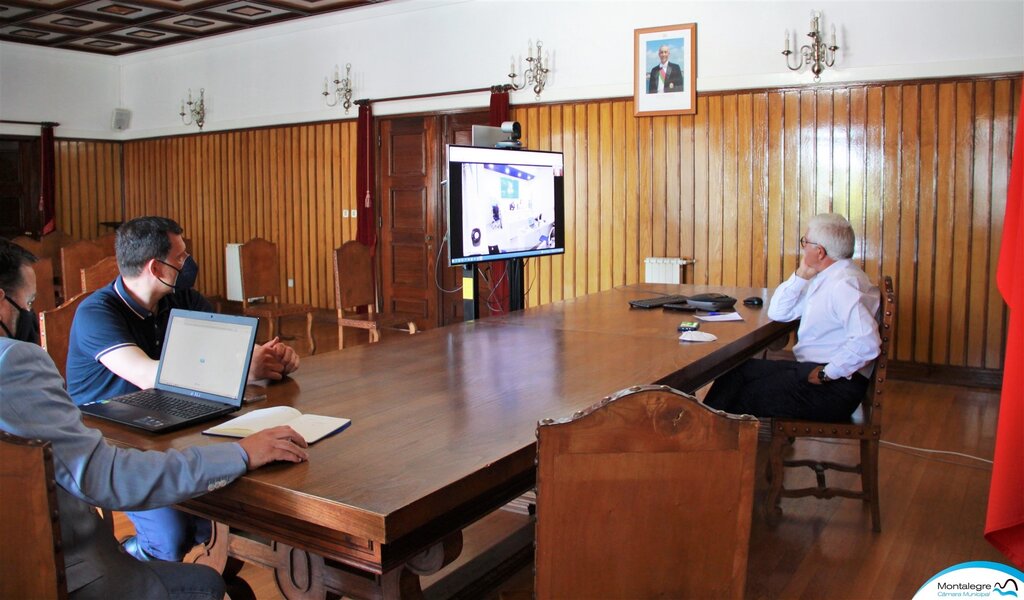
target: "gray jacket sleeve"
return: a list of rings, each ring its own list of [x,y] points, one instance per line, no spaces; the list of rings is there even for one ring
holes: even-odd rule
[[[53,444],[55,473],[58,484],[68,492],[95,506],[118,510],[141,510],[171,505],[226,485],[246,471],[244,456],[237,443],[226,443],[162,452],[118,448],[107,443],[99,431],[83,425],[81,413],[64,390],[63,382],[52,361],[43,349],[32,344],[0,338],[0,429],[21,437],[48,440]]]

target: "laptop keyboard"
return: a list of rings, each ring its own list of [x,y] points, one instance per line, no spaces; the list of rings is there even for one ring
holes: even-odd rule
[[[194,402],[187,399],[169,396],[150,390],[146,390],[116,399],[118,402],[147,409],[159,411],[183,419],[188,419],[219,410],[218,408],[203,404]]]

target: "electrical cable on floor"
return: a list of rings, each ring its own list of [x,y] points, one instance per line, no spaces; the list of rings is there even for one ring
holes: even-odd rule
[[[441,266],[441,257],[445,244],[448,242],[450,230],[445,232],[445,234],[441,242],[438,247],[438,251],[435,263],[435,284],[437,288],[444,293],[454,293],[462,290],[462,285],[460,285],[456,288],[451,290],[445,289],[438,278]]]
[[[880,440],[880,446],[887,447],[899,451],[903,451],[916,452],[925,454],[948,455],[956,456],[991,465],[993,461],[979,457],[963,453],[933,449],[923,448],[901,444],[894,442],[884,440]],[[810,441],[827,444],[852,446],[854,440],[847,442],[842,441],[808,437],[803,439]],[[939,462],[988,470],[986,467],[978,467],[960,462],[945,460],[924,456],[921,457]]]

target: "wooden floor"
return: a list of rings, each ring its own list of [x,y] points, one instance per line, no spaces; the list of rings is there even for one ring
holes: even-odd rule
[[[768,527],[759,505],[767,490],[759,469],[746,589],[746,598],[910,598],[929,577],[952,564],[973,560],[1007,561],[982,538],[991,469],[987,464],[946,455],[926,455],[882,445],[880,464],[882,533],[872,533],[869,514],[859,500],[782,499],[783,518],[776,528]],[[996,391],[889,380],[883,441],[992,458],[999,397]],[[522,523],[528,517],[505,511],[468,531],[463,561],[471,560],[478,550]],[[472,597],[494,599],[501,591],[514,592],[532,589],[532,570],[528,565],[488,591],[475,590]],[[261,600],[281,599],[268,570],[248,566],[241,572]],[[796,456],[808,453],[846,457],[856,454],[854,445],[808,441],[797,445]],[[317,321],[316,338],[319,351],[337,351],[337,330],[322,318]],[[458,596],[444,579],[447,569],[424,582],[428,598]],[[383,343],[398,343],[401,332],[388,332]],[[285,331],[300,330],[301,323],[284,325]],[[306,354],[301,341],[294,341],[297,351]],[[119,521],[119,535],[127,528]],[[363,337],[351,343],[366,343]],[[808,483],[814,476],[807,471]]]

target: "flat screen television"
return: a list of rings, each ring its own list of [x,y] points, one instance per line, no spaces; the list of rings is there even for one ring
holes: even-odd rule
[[[563,155],[559,152],[501,149],[448,145],[448,203],[449,249],[450,265],[455,266],[480,262],[561,254],[565,252]]]

